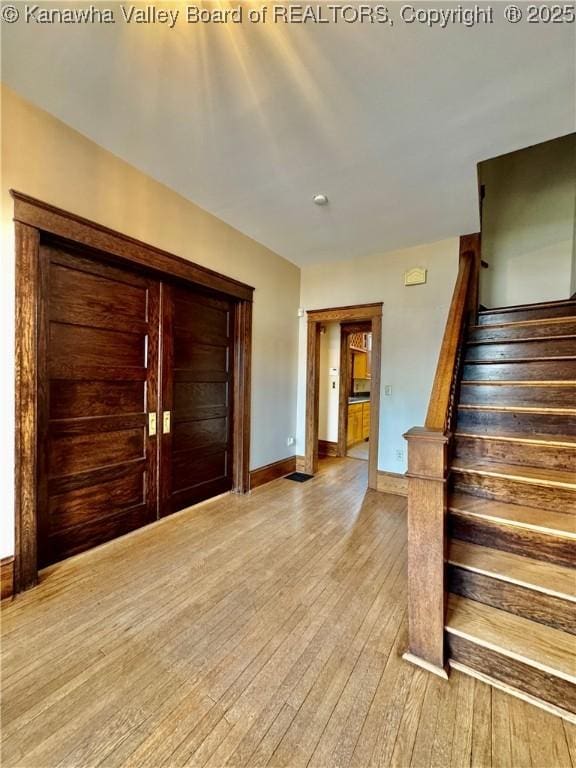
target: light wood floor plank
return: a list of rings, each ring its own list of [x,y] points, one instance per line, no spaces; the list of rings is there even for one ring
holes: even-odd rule
[[[475,679],[462,674],[457,677],[456,684],[456,710],[450,764],[450,768],[459,768],[463,766],[469,766],[471,762],[473,729],[471,728],[474,718],[474,708],[475,700],[474,695]]]
[[[576,767],[576,725],[575,725],[564,720],[563,725],[564,727],[567,745],[570,756],[571,757],[572,765]]]
[[[437,721],[430,762],[431,768],[445,768],[450,765],[456,722],[458,695],[458,680],[451,679],[442,688],[442,699]]]
[[[510,732],[511,762],[514,768],[529,768],[533,765],[530,752],[530,745],[528,729],[528,720],[526,716],[526,709],[532,706],[518,698],[514,697],[508,697],[508,705]],[[506,696],[506,694],[499,691],[502,695]],[[496,693],[495,689],[492,694]],[[496,760],[498,756],[496,753]]]
[[[541,766],[554,766],[554,768],[571,768],[572,763],[565,736],[563,724],[560,718],[555,718],[551,721],[543,720],[544,712],[536,707],[528,706],[525,713],[527,724],[531,757],[533,766],[537,768]]]
[[[474,686],[474,705],[472,725],[472,743],[471,768],[489,768],[493,765],[492,756],[492,733],[493,729],[492,690],[487,686],[476,679]],[[498,755],[494,764],[494,768],[498,768]]]
[[[511,697],[496,689],[492,690],[492,714],[493,718],[492,729],[492,744],[491,748],[493,756],[497,756],[497,764],[499,768],[519,768],[512,761],[510,723],[509,700]]]

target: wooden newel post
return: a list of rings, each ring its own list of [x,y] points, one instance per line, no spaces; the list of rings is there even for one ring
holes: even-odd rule
[[[445,573],[446,564],[447,470],[448,465],[447,456],[449,436],[438,430],[416,427],[404,434],[408,442],[408,587],[409,647],[403,658],[447,679],[444,637],[446,598]]]
[[[408,445],[408,580],[409,647],[403,658],[443,677],[447,677],[444,635],[446,600],[446,587],[445,580],[447,537],[446,531],[449,463],[448,452],[452,428],[466,326],[469,321],[474,322],[477,310],[480,257],[479,234],[461,237],[459,268],[445,329],[424,427],[415,427],[405,434]]]

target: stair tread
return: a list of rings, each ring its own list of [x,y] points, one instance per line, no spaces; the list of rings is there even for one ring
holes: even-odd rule
[[[447,631],[551,674],[576,683],[576,638],[570,634],[472,600],[451,594],[448,599],[446,626]]]
[[[498,579],[529,588],[576,603],[576,571],[571,568],[491,548],[453,539],[450,543],[449,562],[460,567]]]
[[[552,434],[526,434],[509,432],[497,433],[477,433],[456,430],[455,437],[461,437],[472,438],[482,440],[491,440],[505,442],[517,442],[537,445],[541,445],[576,448],[576,436]]]
[[[474,359],[468,359],[465,361],[466,365],[491,364],[503,364],[501,363],[513,364],[537,362],[564,361],[569,361],[576,360],[576,356],[572,355],[564,356],[539,356],[520,358],[521,357],[508,359],[504,358]]]
[[[552,336],[538,337],[540,336],[531,336],[519,338],[484,339],[471,339],[466,342],[468,346],[490,345],[513,344],[522,344],[536,342],[547,342],[562,339],[572,339],[576,338],[576,334],[570,333],[565,334],[560,334]],[[491,326],[480,326],[484,328]]]
[[[559,512],[492,500],[464,493],[457,492],[450,495],[449,506],[449,511],[468,515],[507,525],[519,527],[557,536],[576,539],[576,518],[572,515]]]
[[[560,299],[553,301],[537,302],[533,303],[505,306],[484,309],[479,311],[479,315],[485,315],[495,313],[501,313],[534,309],[541,309],[545,307],[570,306],[576,305],[576,301],[572,299]]]
[[[576,473],[565,470],[507,464],[487,461],[473,461],[469,462],[461,459],[456,459],[452,464],[453,471],[483,475],[554,487],[561,487],[576,491]]]
[[[471,331],[495,329],[500,328],[506,328],[506,329],[519,326],[533,327],[544,324],[558,324],[574,322],[574,316],[570,315],[546,318],[540,318],[529,320],[518,320],[505,323],[488,323],[480,325],[473,325],[469,327]],[[489,314],[489,311],[484,314]]]
[[[459,404],[458,408],[464,410],[491,411],[502,411],[524,413],[549,413],[572,414],[576,415],[576,407],[535,406],[502,405],[494,404]]]
[[[551,380],[547,381],[543,380],[531,380],[467,380],[462,382],[462,386],[473,387],[481,386],[498,388],[501,387],[519,387],[542,388],[554,387],[570,389],[576,387],[576,380]]]

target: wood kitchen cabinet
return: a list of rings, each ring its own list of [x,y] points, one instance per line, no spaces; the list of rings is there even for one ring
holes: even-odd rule
[[[354,403],[349,405],[348,410],[347,445],[350,446],[369,438],[370,424],[370,402]]]
[[[362,404],[362,440],[368,439],[370,434],[370,413],[371,407],[370,402],[366,402]]]
[[[362,440],[362,403],[349,404],[348,411],[347,444],[350,446]]]
[[[353,354],[353,379],[364,379],[368,378],[367,372],[368,370],[368,365],[367,361],[368,355],[366,352],[357,352]]]

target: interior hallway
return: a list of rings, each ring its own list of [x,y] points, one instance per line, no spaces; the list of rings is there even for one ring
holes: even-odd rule
[[[247,497],[227,495],[44,570],[41,585],[2,609],[4,768],[127,766],[315,766],[321,768],[380,766],[568,766],[576,762],[576,727],[457,672],[447,683],[400,660],[406,643],[406,558],[405,499],[369,491],[365,496],[367,463],[344,459],[328,459],[315,479],[301,485],[282,479],[259,488]]]
[[[347,449],[347,457],[352,458],[368,461],[369,457],[369,441],[363,441],[365,442],[358,443],[352,446]]]

